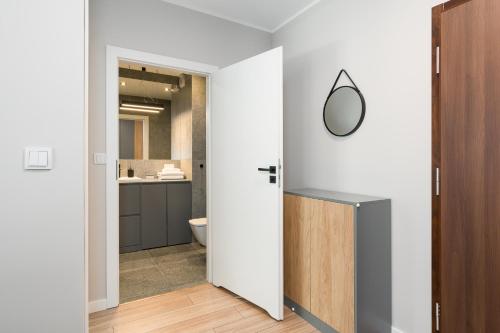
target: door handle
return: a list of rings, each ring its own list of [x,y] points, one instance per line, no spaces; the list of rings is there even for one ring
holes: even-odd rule
[[[270,173],[271,174],[276,174],[276,166],[269,166],[269,168],[258,168],[258,171],[265,171]]]

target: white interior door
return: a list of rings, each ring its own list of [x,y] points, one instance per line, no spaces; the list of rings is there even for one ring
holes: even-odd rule
[[[222,286],[264,309],[275,319],[283,320],[283,227],[282,207],[283,195],[281,175],[283,124],[282,48],[280,47],[225,68],[213,74],[211,81],[212,102],[210,124],[211,128],[210,213],[212,272],[213,283],[217,286]],[[268,171],[258,171],[258,167],[268,169],[271,165],[276,168],[275,175]],[[274,184],[270,179],[271,175],[277,179]]]

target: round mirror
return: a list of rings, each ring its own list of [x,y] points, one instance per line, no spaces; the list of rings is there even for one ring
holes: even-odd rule
[[[336,136],[347,136],[355,132],[360,126],[363,121],[365,113],[365,102],[361,93],[357,88],[349,86],[342,86],[332,91],[328,97],[324,106],[323,117],[325,125],[329,132]]]

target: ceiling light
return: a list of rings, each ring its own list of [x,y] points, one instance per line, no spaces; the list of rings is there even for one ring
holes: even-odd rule
[[[125,86],[126,85],[125,81],[121,81],[121,86]]]
[[[146,105],[134,104],[126,103],[122,103],[121,106],[135,108],[139,108],[153,110],[157,110],[162,111],[165,109],[162,107],[150,106]]]
[[[120,110],[125,111],[133,112],[150,113],[157,114],[161,112],[158,110],[152,110],[144,109],[129,107],[120,107]]]
[[[169,91],[169,88],[167,87],[166,86],[164,90],[167,92]]]

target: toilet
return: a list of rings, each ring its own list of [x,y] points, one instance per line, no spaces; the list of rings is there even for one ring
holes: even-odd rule
[[[196,218],[198,219],[193,219],[189,220],[189,223],[193,234],[195,238],[202,246],[206,246],[207,230],[207,218]]]

